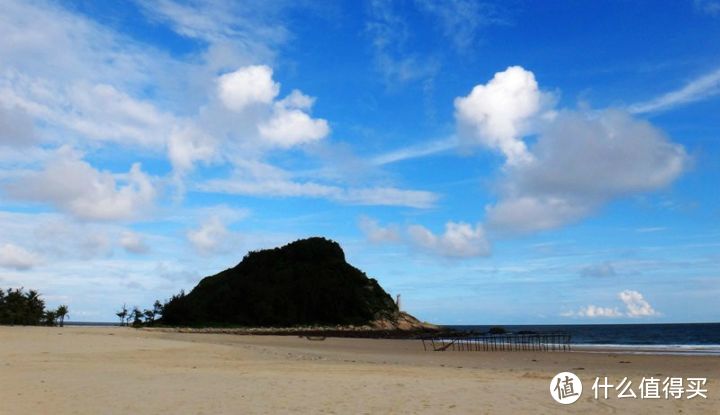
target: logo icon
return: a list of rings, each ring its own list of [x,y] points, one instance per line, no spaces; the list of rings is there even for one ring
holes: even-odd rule
[[[570,372],[561,372],[554,376],[550,383],[550,393],[555,401],[561,404],[571,404],[577,401],[582,394],[582,384],[578,376]]]

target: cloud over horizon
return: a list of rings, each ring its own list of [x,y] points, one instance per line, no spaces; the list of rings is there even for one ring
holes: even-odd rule
[[[503,234],[536,232],[570,224],[591,215],[607,203],[624,196],[661,189],[669,185],[687,168],[689,157],[682,146],[672,142],[663,132],[646,121],[634,118],[621,110],[609,109],[592,112],[553,109],[551,94],[541,91],[532,73],[517,65],[497,73],[487,84],[475,86],[469,96],[455,99],[456,114],[460,136],[473,137],[487,147],[501,151],[506,161],[499,184],[499,200],[485,207],[486,225],[490,231]],[[532,131],[538,131],[537,139],[529,147],[523,138]]]
[[[571,311],[560,314],[565,317],[609,318],[619,318],[621,317],[632,318],[653,317],[662,315],[652,307],[640,292],[633,290],[625,290],[618,293],[617,296],[625,306],[625,311],[621,311],[616,307],[599,307],[594,305],[590,305],[583,307],[576,311]]]

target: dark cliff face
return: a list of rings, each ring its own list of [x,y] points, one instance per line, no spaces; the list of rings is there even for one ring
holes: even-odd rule
[[[363,324],[378,318],[391,318],[399,312],[393,300],[379,285],[376,280],[369,278],[361,271],[347,263],[341,247],[335,242],[322,238],[309,238],[291,243],[282,247],[248,253],[240,264],[216,275],[204,278],[190,293],[173,297],[165,306],[162,322],[171,325],[201,325],[220,324],[256,326],[332,325]]]

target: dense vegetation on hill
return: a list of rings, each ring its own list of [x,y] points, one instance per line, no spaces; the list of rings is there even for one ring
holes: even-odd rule
[[[69,312],[67,306],[63,305],[59,306],[56,310],[46,310],[44,301],[40,298],[40,294],[34,290],[24,291],[22,288],[16,289],[11,289],[4,290],[0,289],[0,324],[9,325],[55,325],[59,323],[62,326]]]
[[[338,243],[322,238],[311,238],[294,242],[279,248],[252,252],[245,256],[241,263],[216,275],[204,278],[189,294],[180,293],[169,300],[163,307],[161,323],[171,325],[226,325],[259,326],[334,325],[364,324],[379,318],[392,318],[398,314],[398,308],[392,299],[379,285],[375,279],[369,278],[361,271],[346,262],[344,253]]]

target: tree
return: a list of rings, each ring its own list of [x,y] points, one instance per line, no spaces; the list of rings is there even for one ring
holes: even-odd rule
[[[26,307],[24,315],[22,319],[22,324],[26,325],[30,325],[39,324],[43,317],[45,313],[44,305],[44,301],[40,297],[38,291],[34,290],[29,290],[26,296]]]
[[[45,319],[45,313],[44,302],[37,291],[33,290],[26,292],[21,288],[16,289],[8,289],[0,298],[0,324],[21,325],[37,325],[43,323]]]
[[[135,306],[131,312],[131,316],[133,320],[133,327],[138,327],[142,325],[143,312],[136,306]]]
[[[155,318],[162,315],[163,313],[163,304],[158,300],[156,300],[153,306],[153,311]]]
[[[47,326],[55,326],[57,323],[57,315],[56,311],[55,311],[50,310],[45,313],[44,320],[44,324]]]
[[[126,306],[126,304],[123,304],[122,308],[120,311],[116,312],[116,316],[120,319],[120,324],[121,326],[125,325],[125,320],[128,315],[128,310]]]
[[[60,305],[55,312],[56,316],[59,321],[59,323],[60,327],[64,327],[64,320],[68,315],[69,317],[69,309],[67,305]]]
[[[143,311],[143,316],[144,314],[146,324],[151,324],[153,323],[155,319],[155,315],[154,310],[148,309],[147,309]]]
[[[48,324],[53,321],[55,314],[45,310],[45,304],[36,290],[30,290],[25,292],[23,288],[14,289],[10,288],[6,290],[0,289],[0,324],[19,325],[31,325]]]
[[[157,318],[163,314],[163,304],[157,299],[154,304],[152,309],[145,309],[143,312],[146,324],[154,324]]]

